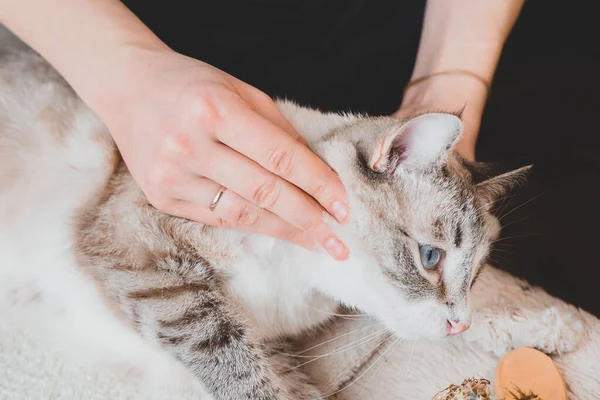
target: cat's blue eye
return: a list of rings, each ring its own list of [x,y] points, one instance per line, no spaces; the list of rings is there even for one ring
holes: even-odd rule
[[[430,270],[434,269],[439,263],[441,259],[443,254],[443,250],[435,247],[423,245],[424,246],[420,246],[420,255],[422,264],[425,269]]]

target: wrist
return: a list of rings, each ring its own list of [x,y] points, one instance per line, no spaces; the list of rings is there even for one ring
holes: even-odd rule
[[[428,76],[449,71],[467,71],[475,76],[480,77],[483,81],[491,83],[503,46],[503,42],[495,41],[483,41],[443,42],[433,45],[421,48],[410,80],[414,80],[424,76]]]
[[[125,91],[128,82],[136,78],[134,63],[138,53],[152,49],[169,48],[119,0],[26,0],[30,7],[16,7],[10,16],[11,28],[24,40],[50,62],[89,106],[98,112],[97,105],[112,101],[112,95]],[[31,14],[24,11],[35,8],[40,12]],[[12,0],[16,4],[21,0]]]
[[[407,88],[404,94],[402,104],[396,115],[400,117],[406,117],[425,112],[439,112],[460,113],[464,128],[461,140],[456,149],[462,156],[470,160],[474,160],[475,146],[481,122],[481,118],[488,94],[488,88],[483,82],[469,75],[456,74],[440,75],[429,78]]]
[[[156,64],[161,54],[172,51],[160,41],[153,42],[123,41],[112,46],[109,52],[94,65],[93,80],[88,76],[76,81],[75,87],[82,98],[100,117],[105,123],[109,124],[111,116],[117,113],[129,112],[128,108],[137,102],[135,98],[140,96],[144,86],[144,81],[148,81],[149,72]]]
[[[408,85],[404,93],[402,104],[402,109],[411,109],[415,110],[432,109],[443,109],[448,112],[456,112],[461,111],[469,113],[475,113],[482,112],[489,92],[489,88],[484,81],[467,74],[449,74],[445,75],[436,75]]]

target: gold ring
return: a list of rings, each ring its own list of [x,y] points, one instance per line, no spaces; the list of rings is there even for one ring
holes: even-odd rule
[[[224,193],[227,189],[226,187],[222,186],[216,194],[212,202],[209,207],[210,211],[214,211],[218,203],[222,197]]]

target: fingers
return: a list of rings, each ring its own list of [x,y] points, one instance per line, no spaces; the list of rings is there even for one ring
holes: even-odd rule
[[[271,122],[284,132],[288,134],[298,142],[307,147],[308,142],[302,137],[285,117],[281,113],[274,105],[270,107],[255,110],[256,112],[267,120]]]
[[[244,92],[244,98],[248,100],[248,104],[252,107],[252,110],[274,124],[280,129],[304,145],[308,144],[306,140],[302,137],[287,119],[283,115],[276,106],[271,98],[264,93],[248,85],[244,84],[247,88]]]
[[[323,220],[324,212],[313,200],[296,187],[288,182],[267,171],[251,160],[221,144],[215,144],[211,152],[212,156],[210,161],[204,159],[204,165],[190,165],[191,170],[197,173],[203,173],[206,177],[228,188],[242,197],[249,202],[269,211],[295,227],[312,235],[335,258],[339,260],[347,259],[348,250],[335,235],[330,228]]]
[[[305,146],[303,146],[284,132],[276,125],[249,109],[243,108],[237,111],[236,118],[226,119],[222,121],[223,126],[218,127],[216,134],[218,140],[259,164],[264,168],[298,187],[318,201],[323,207],[341,223],[346,222],[349,213],[345,190],[336,174],[321,160]]]
[[[208,208],[222,186],[208,179],[191,176],[175,189],[173,195],[179,200],[173,207],[178,216],[193,220],[199,221],[206,224],[254,232],[289,241],[312,250],[317,243],[300,230],[287,223],[280,218],[268,211],[260,208],[239,196],[231,190],[225,190],[213,211]]]

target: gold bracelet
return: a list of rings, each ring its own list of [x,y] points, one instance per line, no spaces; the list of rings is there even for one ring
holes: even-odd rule
[[[468,76],[474,78],[482,83],[485,87],[487,92],[487,96],[489,97],[491,90],[491,82],[490,82],[479,75],[470,71],[466,70],[449,70],[445,71],[442,71],[430,74],[414,79],[407,83],[404,89],[404,93],[409,88],[431,78],[443,75],[461,75]]]

